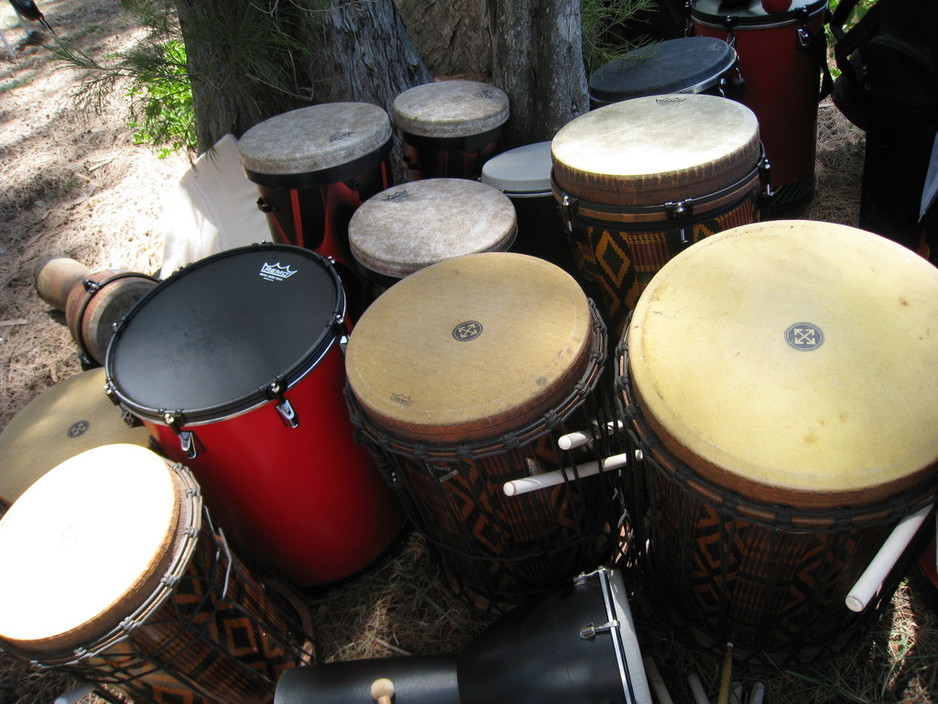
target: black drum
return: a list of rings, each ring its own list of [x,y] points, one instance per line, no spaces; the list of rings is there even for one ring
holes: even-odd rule
[[[725,41],[710,37],[683,37],[643,46],[608,62],[596,70],[589,79],[590,109],[633,98],[672,93],[704,93],[736,99],[743,94],[744,82],[738,71],[738,57],[733,47]]]

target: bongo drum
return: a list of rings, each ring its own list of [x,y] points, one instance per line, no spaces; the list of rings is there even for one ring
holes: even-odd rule
[[[356,443],[342,397],[345,381],[341,344],[345,335],[343,290],[334,268],[324,257],[304,248],[268,243],[225,251],[183,268],[156,287],[121,321],[107,353],[106,370],[110,394],[143,422],[170,458],[186,464],[196,474],[215,518],[238,546],[267,568],[303,587],[340,579],[366,566],[392,542],[404,522],[400,509],[367,451]]]
[[[578,272],[573,260],[571,247],[566,236],[559,210],[551,189],[551,172],[550,141],[517,147],[499,154],[486,161],[482,167],[481,182],[501,190],[511,201],[517,214],[518,234],[510,251],[537,256],[555,264],[575,277]]]
[[[113,688],[139,702],[160,702],[253,704],[272,701],[278,677],[293,666],[310,663],[313,648],[294,611],[282,604],[234,558],[202,507],[198,486],[190,472],[137,445],[114,444],[91,449],[57,466],[29,488],[0,521],[0,558],[5,576],[0,589],[0,641],[4,650],[42,670],[55,669],[96,685]]]
[[[735,48],[739,61],[739,70],[747,86],[739,99],[758,116],[761,136],[772,171],[772,209],[779,212],[793,212],[806,206],[814,193],[818,103],[821,96],[821,76],[829,77],[826,67],[826,42],[824,30],[828,0],[782,0],[787,9],[777,12],[767,12],[758,0],[751,0],[730,6],[720,0],[691,0],[689,6],[695,35],[722,39]]]
[[[132,426],[105,394],[105,372],[100,367],[74,375],[46,389],[15,415],[0,434],[0,516],[5,503],[8,507],[37,479],[62,462],[86,450],[103,445],[121,443],[150,447],[153,443],[147,430],[139,424]]]
[[[938,420],[938,388],[933,371],[938,355],[938,339],[929,332],[938,311],[938,271],[896,242],[847,226],[805,221],[775,221],[736,228],[700,242],[666,264],[645,290],[633,314],[618,356],[619,396],[633,449],[639,451],[647,489],[645,505],[634,509],[647,522],[647,562],[653,588],[703,643],[722,648],[730,640],[741,657],[766,655],[775,665],[809,663],[847,648],[881,612],[917,555],[913,542],[900,554],[873,601],[859,614],[848,609],[844,599],[900,519],[929,505],[938,489],[938,440],[930,430]]]
[[[440,178],[412,182],[390,188],[369,199],[354,214],[349,225],[349,240],[352,253],[370,283],[370,299],[374,298],[390,285],[419,269],[440,261],[460,255],[508,249],[516,238],[517,216],[511,201],[497,189],[479,182],[465,179]]]
[[[680,37],[642,46],[608,62],[592,73],[589,80],[589,93],[591,109],[628,99],[652,95],[678,93],[703,93],[736,99],[742,94],[744,86],[737,69],[738,58],[734,49],[727,42],[711,37]]]
[[[270,118],[250,128],[238,142],[241,161],[248,179],[256,184],[260,195],[258,206],[266,215],[273,242],[301,246],[332,258],[347,290],[351,315],[357,316],[363,307],[363,282],[357,278],[354,260],[349,252],[347,227],[352,214],[365,200],[390,186],[392,182],[389,157],[392,144],[392,130],[387,113],[380,107],[365,103],[338,102],[300,108]]]
[[[704,93],[639,97],[599,108],[574,119],[558,131],[551,144],[555,198],[560,202],[566,226],[579,251],[585,280],[596,281],[605,322],[617,337],[621,334],[628,311],[633,308],[644,286],[670,257],[707,235],[757,220],[764,175],[758,121],[750,109],[737,102]]]
[[[518,607],[485,630],[458,656],[416,656],[350,661],[295,668],[284,674],[276,688],[276,704],[302,704],[314,700],[319,704],[339,704],[369,701],[371,684],[382,677],[391,681],[398,699],[413,704],[527,704],[555,699],[569,704],[594,704],[598,702],[625,702],[629,704],[651,704],[652,700],[622,574],[618,571],[603,568],[579,575],[547,597]]]
[[[609,555],[616,544],[623,509],[616,470],[584,478],[581,473],[588,460],[606,456],[607,438],[596,432],[593,446],[567,452],[558,447],[559,434],[611,422],[608,380],[603,372],[606,328],[573,278],[549,262],[516,253],[495,252],[456,257],[417,271],[390,288],[371,305],[350,337],[346,358],[348,399],[361,440],[374,452],[417,528],[428,538],[442,565],[447,586],[478,607],[495,611],[551,589]],[[509,481],[553,473],[562,475],[560,482],[538,491],[508,497],[503,486]]]
[[[502,127],[509,117],[509,103],[507,94],[495,86],[467,80],[447,80],[420,85],[404,91],[395,98],[392,105],[392,119],[404,146],[404,162],[408,172],[408,180],[447,177],[477,179],[486,160],[500,151]]]

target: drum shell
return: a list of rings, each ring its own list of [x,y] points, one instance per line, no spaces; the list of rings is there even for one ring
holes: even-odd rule
[[[348,245],[348,225],[355,210],[369,198],[391,186],[390,140],[384,146],[348,164],[329,170],[299,174],[264,174],[248,171],[248,178],[256,183],[260,196],[257,206],[265,213],[273,242],[304,247],[333,260],[346,289],[350,318],[358,317],[366,305],[365,285]]]
[[[232,417],[178,428],[181,432],[192,431],[201,450],[196,458],[186,456],[174,428],[143,417],[144,424],[171,459],[186,463],[198,478],[214,516],[236,543],[259,562],[303,587],[335,581],[363,569],[387,549],[404,524],[398,500],[389,491],[368,452],[354,441],[352,425],[343,407],[344,359],[336,343],[314,368],[285,394],[300,420],[297,428],[286,428],[272,401]]]
[[[92,271],[87,267],[74,259],[60,254],[47,260],[36,270],[35,284],[37,293],[45,303],[64,313],[69,294],[74,286],[87,276]]]
[[[498,128],[478,134],[461,137],[431,137],[412,134],[398,128],[398,135],[403,144],[404,154],[403,158],[407,171],[407,180],[412,181],[431,178],[453,178],[476,179],[480,176],[484,163],[493,156],[501,152],[502,130]]]
[[[67,299],[65,311],[67,325],[80,351],[80,357],[86,366],[98,366],[104,364],[107,348],[114,331],[114,327],[136,302],[158,283],[156,279],[147,275],[119,270],[103,270],[89,275],[73,286]]]
[[[760,134],[771,169],[771,180],[774,193],[772,204],[776,210],[801,208],[812,197],[815,187],[815,160],[817,144],[817,123],[821,67],[817,54],[800,43],[799,32],[803,30],[815,41],[823,36],[827,2],[823,0],[805,5],[806,20],[797,14],[785,13],[781,19],[766,15],[763,22],[739,22],[729,32],[724,25],[724,18],[704,13],[691,4],[691,17],[696,35],[724,39],[732,43],[739,57],[739,68],[747,86],[738,100],[751,108],[759,118]]]

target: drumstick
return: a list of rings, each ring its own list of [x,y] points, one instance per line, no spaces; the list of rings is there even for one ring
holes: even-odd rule
[[[75,704],[84,697],[93,692],[95,688],[93,685],[86,684],[84,685],[80,685],[59,696],[54,700],[54,704]]]
[[[653,689],[658,700],[659,704],[673,704],[673,701],[668,691],[665,683],[657,667],[655,661],[648,655],[642,657],[644,663],[649,682]]]
[[[719,693],[717,699],[717,704],[728,704],[731,687],[732,667],[732,662],[733,644],[729,641],[727,644],[722,667]]]
[[[592,441],[592,437],[587,431],[575,431],[558,437],[558,446],[564,450],[569,450],[586,444]],[[611,421],[605,424],[605,429],[609,432],[621,429],[623,425],[621,421]]]
[[[900,520],[848,594],[845,598],[846,607],[855,612],[862,612],[880,588],[883,582],[922,525],[932,508],[931,504]]]
[[[690,673],[687,678],[689,687],[695,704],[710,704],[710,702],[703,687],[698,675],[695,673]]]
[[[763,704],[765,689],[765,685],[760,682],[756,682],[752,688],[748,702],[748,704]]]
[[[371,695],[378,704],[391,704],[393,698],[395,693],[395,688],[393,683],[390,679],[384,678],[379,678],[372,683],[371,688]]]
[[[502,487],[506,496],[513,496],[561,484],[569,479],[589,477],[598,474],[601,470],[608,470],[620,468],[627,464],[627,454],[614,455],[601,461],[602,467],[598,461],[579,464],[572,470],[563,471],[556,470],[506,482]]]

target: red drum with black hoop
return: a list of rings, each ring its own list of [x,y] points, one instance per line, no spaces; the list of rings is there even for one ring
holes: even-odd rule
[[[428,178],[455,178],[478,179],[484,162],[501,151],[502,126],[509,118],[509,103],[507,93],[492,85],[468,80],[448,80],[419,85],[405,91],[396,97],[392,105],[392,119],[404,146],[404,161],[410,181]]]
[[[560,130],[552,141],[553,189],[571,239],[578,248],[583,287],[598,288],[597,301],[612,335],[621,335],[628,312],[633,309],[644,286],[671,257],[703,237],[757,220],[765,177],[757,116],[743,104],[716,96],[701,94],[675,94],[634,98],[602,107],[574,119]]]
[[[499,611],[549,590],[611,554],[618,543],[623,506],[617,469],[606,469],[586,478],[584,467],[597,468],[597,458],[609,456],[608,439],[601,430],[612,420],[605,360],[605,326],[576,282],[558,267],[540,259],[505,251],[456,257],[419,270],[388,289],[370,306],[349,339],[346,362],[352,419],[405,504],[413,523],[423,532],[440,559],[448,585],[478,607]],[[556,476],[557,480],[540,490],[507,496],[505,485],[511,481]],[[560,434],[582,429],[594,435],[594,445],[565,451],[558,444]]]
[[[753,110],[758,117],[762,139],[770,166],[773,191],[772,212],[791,215],[804,208],[814,195],[818,105],[822,90],[822,75],[826,75],[826,41],[824,33],[828,4],[827,0],[784,0],[780,3],[756,0],[731,4],[718,0],[690,0],[690,15],[696,35],[724,40],[735,49],[739,60],[739,70],[745,82],[745,89],[738,99]],[[782,5],[784,10],[766,11],[765,5]]]
[[[633,98],[661,94],[684,93],[704,93],[737,99],[745,89],[737,69],[738,58],[732,46],[716,38],[704,37],[681,37],[642,46],[610,61],[593,72],[589,80],[589,93],[591,109]]]
[[[0,587],[0,641],[5,651],[43,671],[54,670],[132,698],[136,702],[196,704],[272,702],[278,678],[290,668],[311,663],[314,649],[297,611],[283,596],[272,594],[234,556],[204,510],[198,484],[188,470],[136,445],[114,444],[88,450],[55,467],[24,492],[0,522],[0,561],[4,566],[4,579]]]
[[[938,271],[911,251],[884,238],[844,225],[803,221],[776,221],[740,227],[705,239],[671,260],[648,285],[632,316],[617,359],[622,412],[647,491],[634,491],[637,545],[648,545],[645,559],[654,592],[670,608],[680,628],[718,651],[732,641],[735,655],[781,666],[809,664],[853,646],[882,612],[922,548],[916,539],[898,551],[864,611],[855,613],[845,600],[901,519],[929,506],[938,491],[938,440],[931,430],[938,421],[938,382],[933,372],[938,356],[938,338],[930,332],[938,315]]]
[[[237,143],[247,178],[257,185],[260,195],[257,206],[265,213],[273,242],[304,247],[333,259],[347,289],[350,316],[357,317],[364,308],[364,282],[359,279],[348,245],[348,224],[354,212],[364,201],[393,184],[390,163],[392,136],[390,120],[384,109],[372,104],[341,102],[315,105],[290,111],[270,118],[249,129]]]
[[[365,449],[356,443],[343,399],[345,379],[341,346],[347,331],[344,320],[345,297],[339,278],[329,261],[307,249],[269,243],[225,251],[180,269],[139,302],[120,324],[108,350],[106,368],[109,390],[116,400],[144,422],[168,456],[189,466],[198,478],[214,517],[239,547],[273,571],[304,587],[337,580],[365,567],[389,546],[404,523],[400,508]]]

